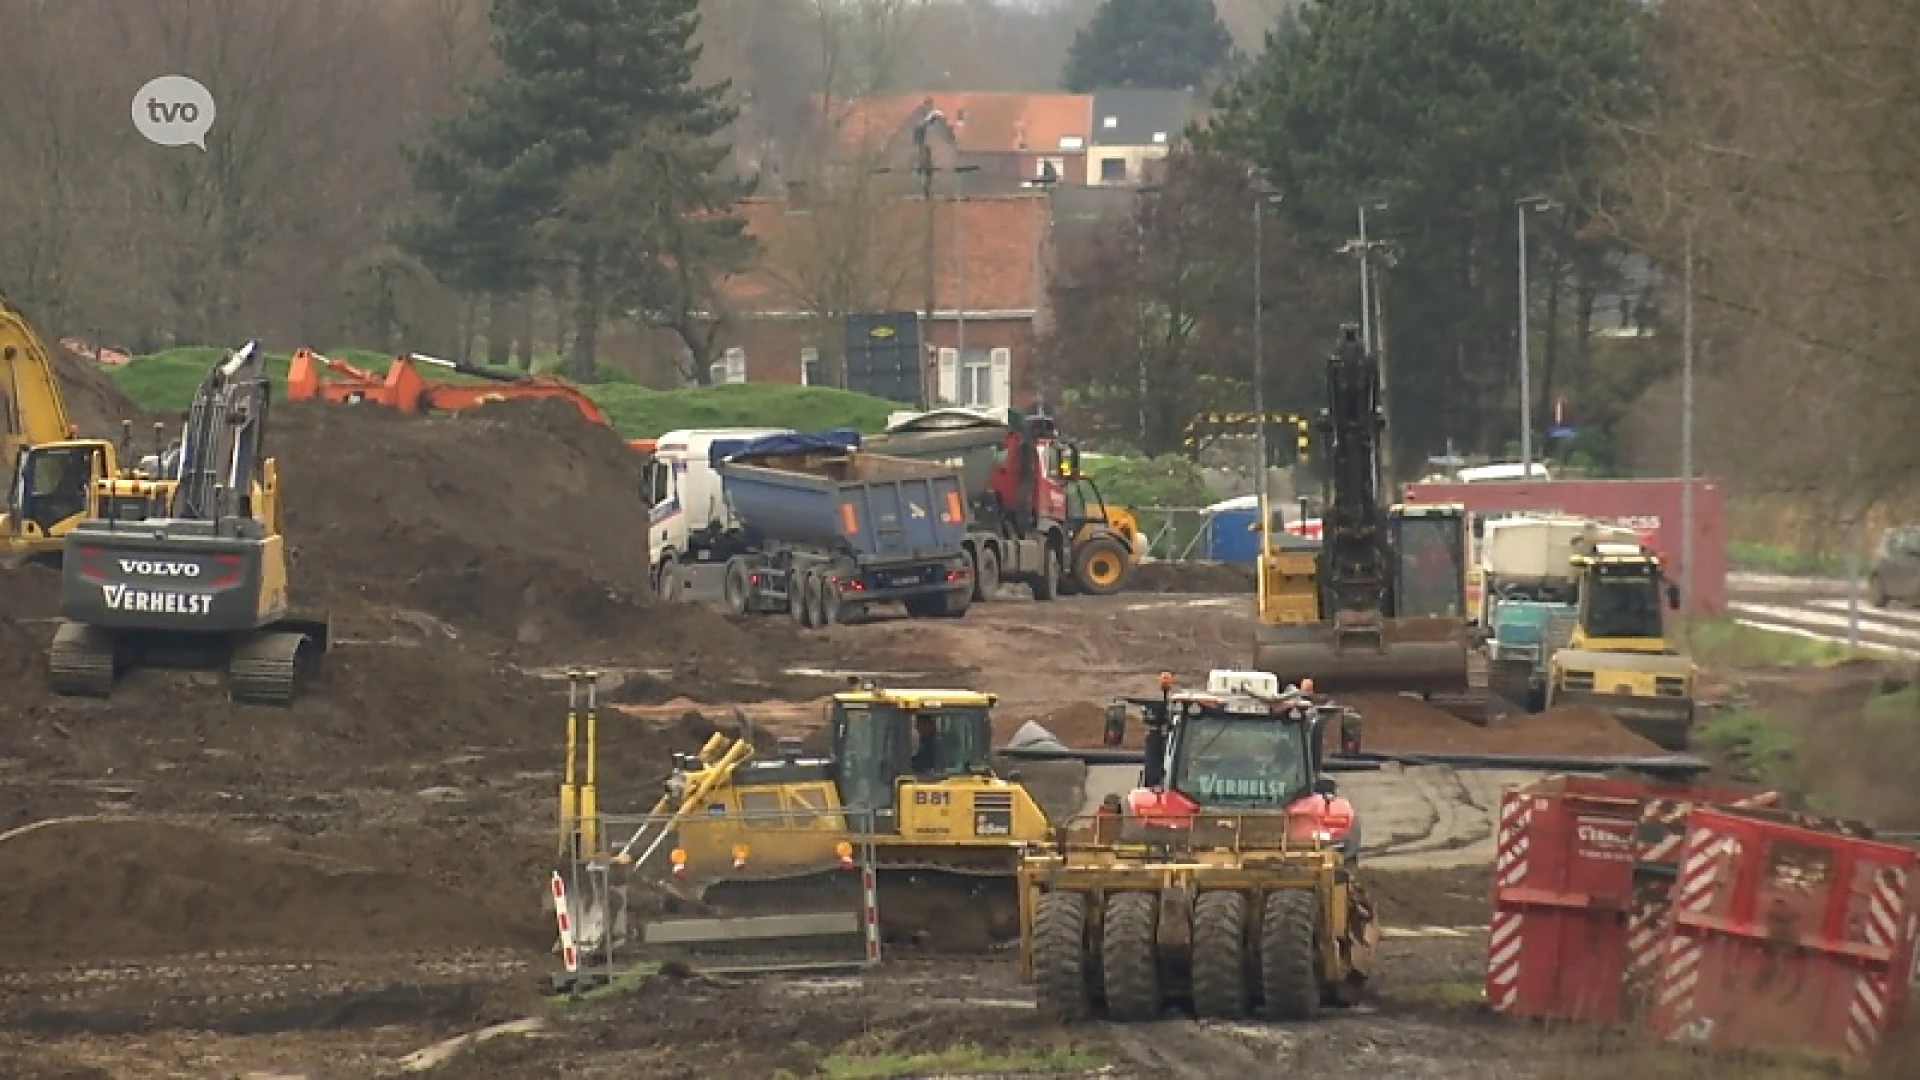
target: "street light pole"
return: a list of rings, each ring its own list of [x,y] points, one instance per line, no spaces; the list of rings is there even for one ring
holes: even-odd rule
[[[1681,569],[1683,602],[1691,612],[1694,608],[1694,532],[1695,510],[1694,473],[1694,366],[1695,344],[1694,301],[1694,250],[1693,227],[1690,221],[1686,227],[1683,270],[1683,334],[1681,452],[1682,493],[1681,516]]]
[[[1521,480],[1531,480],[1532,442],[1529,287],[1527,229],[1527,216],[1530,211],[1550,209],[1553,204],[1542,196],[1532,196],[1518,201],[1519,350],[1519,388],[1521,423]]]
[[[1253,360],[1254,410],[1256,421],[1256,474],[1258,478],[1257,499],[1262,531],[1270,528],[1268,469],[1267,421],[1264,391],[1264,304],[1263,269],[1264,257],[1263,222],[1268,205],[1279,203],[1282,198],[1257,182],[1254,186],[1253,219],[1254,260],[1252,277],[1253,287]]]
[[[1358,203],[1358,228],[1359,244],[1362,255],[1360,263],[1360,284],[1362,344],[1371,353],[1374,348],[1372,285],[1370,266],[1366,253],[1370,250],[1367,220],[1368,210],[1385,210],[1388,204],[1383,200]]]

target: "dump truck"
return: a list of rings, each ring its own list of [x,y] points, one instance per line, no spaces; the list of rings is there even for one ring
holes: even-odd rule
[[[990,600],[1003,582],[1027,586],[1038,600],[1049,600],[1060,593],[1110,594],[1124,589],[1146,546],[1135,518],[1128,510],[1107,504],[1094,480],[1081,470],[1079,448],[1062,438],[1049,416],[1010,414],[1004,421],[971,409],[950,408],[897,416],[884,432],[865,441],[868,449],[898,457],[943,462],[960,467],[966,484],[969,527],[965,545],[974,574],[976,602]]]
[[[1328,405],[1317,421],[1324,467],[1320,540],[1316,547],[1280,542],[1262,529],[1254,668],[1288,680],[1309,677],[1326,693],[1377,690],[1449,695],[1467,690],[1472,627],[1466,604],[1467,515],[1463,507],[1448,505],[1382,505],[1378,457],[1385,422],[1380,406],[1378,361],[1359,341],[1358,327],[1348,325],[1325,367]]]
[[[889,939],[965,943],[1015,940],[1019,931],[1015,877],[1022,851],[1046,838],[1049,821],[1020,784],[995,774],[990,763],[994,695],[963,689],[896,689],[861,679],[830,698],[828,752],[815,754],[786,739],[774,754],[757,754],[746,739],[715,735],[695,754],[676,755],[674,771],[642,829],[613,837],[599,833],[593,690],[589,672],[575,671],[571,685],[569,756],[561,807],[562,860],[570,866],[598,864],[610,875],[609,888],[573,888],[574,923],[582,948],[645,933],[629,923],[629,901],[636,886],[678,902],[679,914],[720,918],[859,908],[860,875],[853,872],[855,850],[871,848],[880,898],[881,929]],[[586,746],[586,768],[576,770],[573,751]],[[584,745],[575,734],[582,721],[588,729]]]
[[[1579,584],[1578,616],[1569,645],[1553,654],[1548,663],[1546,707],[1593,705],[1613,713],[1622,725],[1667,750],[1686,750],[1695,718],[1697,669],[1691,658],[1668,639],[1663,610],[1677,610],[1681,602],[1678,587],[1666,580],[1660,558],[1640,543],[1583,543],[1571,559]]]
[[[1476,530],[1480,535],[1476,560],[1482,581],[1481,623],[1485,631],[1489,690],[1505,701],[1534,713],[1545,708],[1547,674],[1551,656],[1571,643],[1577,619],[1580,577],[1572,561],[1583,543],[1638,543],[1636,531],[1570,515],[1516,515],[1480,520]]]
[[[108,479],[92,504],[136,507],[138,512],[79,521],[64,536],[60,621],[48,652],[51,689],[64,696],[108,697],[122,671],[141,666],[225,669],[229,699],[244,704],[289,705],[321,663],[330,643],[330,622],[324,614],[295,614],[290,598],[289,565],[276,460],[264,454],[270,400],[259,342],[250,342],[215,365],[196,391],[179,444],[163,458],[158,472],[171,486],[150,492],[150,501],[121,503],[120,481]],[[145,481],[131,481],[135,490],[148,490]]]
[[[1355,809],[1320,768],[1324,724],[1343,711],[1261,672],[1215,671],[1204,690],[1176,690],[1171,674],[1161,674],[1159,697],[1129,699],[1145,716],[1148,733],[1141,786],[1126,797],[1112,796],[1090,819],[1057,825],[1050,843],[1029,853],[1020,863],[1021,964],[1043,1016],[1059,1022],[1077,1022],[1101,1012],[1118,1021],[1154,1021],[1173,1002],[1187,1002],[1201,1019],[1235,1020],[1251,1015],[1290,1021],[1310,1020],[1327,1004],[1355,1004],[1370,978],[1380,931],[1374,909],[1343,851],[1358,841]]]
[[[822,627],[863,616],[874,605],[898,603],[913,617],[960,617],[970,606],[974,583],[963,545],[967,524],[960,471],[950,466],[864,452],[857,431],[839,430],[821,433],[768,433],[742,438],[704,440],[708,460],[696,469],[684,453],[670,462],[673,497],[695,503],[707,498],[713,516],[703,528],[684,518],[678,545],[659,550],[658,588],[673,597],[699,573],[719,573],[727,609],[738,615],[786,613],[802,627]]]

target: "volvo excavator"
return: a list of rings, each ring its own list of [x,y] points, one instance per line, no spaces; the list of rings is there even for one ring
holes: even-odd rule
[[[1349,324],[1326,366],[1328,404],[1317,422],[1325,468],[1321,538],[1317,551],[1275,539],[1271,529],[1263,529],[1254,668],[1291,682],[1310,677],[1320,689],[1333,694],[1366,690],[1458,695],[1467,691],[1470,623],[1465,601],[1466,513],[1458,506],[1383,506],[1378,459],[1384,428],[1378,361],[1360,342],[1358,328]]]
[[[226,669],[229,697],[240,704],[290,705],[303,679],[317,669],[330,640],[328,620],[291,616],[277,462],[263,453],[269,394],[259,342],[251,342],[216,365],[195,393],[180,443],[157,462],[161,483],[144,502],[115,503],[125,482],[110,478],[97,483],[92,506],[123,506],[128,512],[82,519],[64,535],[60,624],[48,652],[51,688],[65,696],[108,697],[120,672],[142,666]]]
[[[119,447],[107,440],[77,438],[49,352],[20,311],[0,299],[0,459],[11,469],[6,508],[0,515],[0,564],[15,565],[25,562],[58,563],[63,549],[63,538],[76,524],[103,511],[94,501],[103,481],[119,480],[116,499],[141,504],[165,486],[145,480],[145,474],[124,463],[132,454],[130,423]],[[125,508],[109,505],[107,513]]]

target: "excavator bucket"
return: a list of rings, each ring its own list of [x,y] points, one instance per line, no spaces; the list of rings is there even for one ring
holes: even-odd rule
[[[1459,620],[1440,618],[1385,619],[1371,625],[1344,626],[1337,622],[1318,622],[1289,625],[1260,625],[1256,635],[1254,668],[1293,683],[1311,677],[1317,690],[1327,693],[1392,692],[1451,695],[1468,689],[1468,649]]]

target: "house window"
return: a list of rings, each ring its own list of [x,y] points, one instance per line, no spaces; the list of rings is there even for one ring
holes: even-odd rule
[[[742,383],[747,381],[745,349],[736,346],[727,348],[723,354],[723,359],[715,362],[710,366],[710,381],[716,385]]]
[[[1102,124],[1103,130],[1113,130],[1117,128],[1117,116],[1110,115],[1103,118]]]
[[[1127,177],[1127,161],[1123,158],[1107,158],[1100,161],[1100,178],[1103,184],[1124,183]]]
[[[993,405],[992,367],[988,353],[984,350],[968,350],[962,366],[959,405],[971,408],[987,408]]]
[[[815,386],[824,385],[825,375],[822,367],[818,348],[806,347],[800,350],[800,373],[802,385]]]

